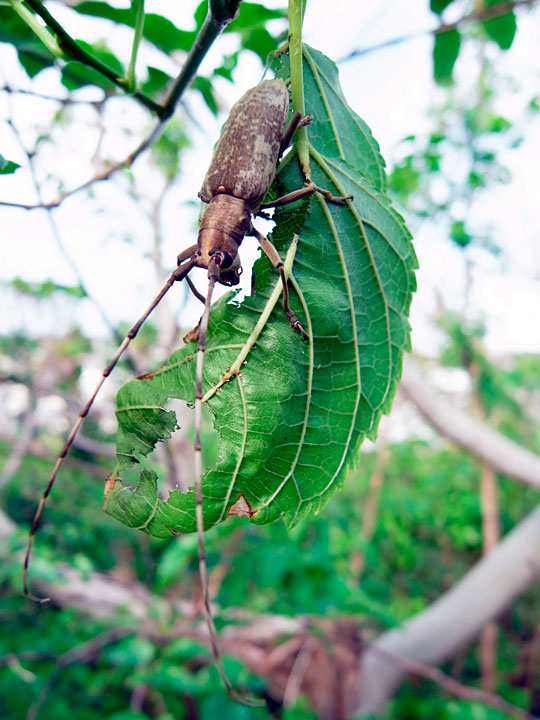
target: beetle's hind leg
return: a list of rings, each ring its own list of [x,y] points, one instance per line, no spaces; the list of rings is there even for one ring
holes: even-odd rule
[[[304,341],[308,341],[309,337],[295,314],[291,309],[289,305],[289,297],[287,281],[282,261],[279,254],[274,246],[267,238],[254,228],[252,234],[258,241],[263,251],[272,263],[275,268],[279,270],[283,287],[283,308],[291,326],[295,331],[301,334]]]

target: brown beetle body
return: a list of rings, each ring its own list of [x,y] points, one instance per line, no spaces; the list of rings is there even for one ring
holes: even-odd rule
[[[248,91],[233,107],[224,128],[198,197],[209,204],[201,222],[198,239],[198,251],[201,267],[207,267],[211,256],[219,251],[225,257],[219,267],[218,282],[225,285],[238,285],[241,270],[238,249],[244,237],[253,233],[251,215],[258,211],[274,178],[288,116],[289,98],[285,83],[280,79],[264,81]]]
[[[243,199],[254,213],[258,210],[274,178],[282,140],[286,126],[289,108],[289,95],[284,82],[280,79],[264,81],[247,92],[233,107],[224,128],[202,186],[199,196],[203,201],[209,203],[217,194],[224,194]]]

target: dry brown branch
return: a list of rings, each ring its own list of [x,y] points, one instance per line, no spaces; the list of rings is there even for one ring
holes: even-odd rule
[[[164,129],[165,124],[159,121],[151,131],[128,156],[121,160],[104,167],[91,178],[80,185],[59,195],[57,198],[49,202],[40,202],[33,204],[6,202],[0,201],[0,205],[11,207],[15,207],[28,210],[42,209],[51,210],[60,206],[69,197],[83,190],[88,188],[95,183],[103,182],[111,178],[119,170],[131,167],[135,161],[159,136]]]
[[[509,714],[513,718],[521,720],[538,720],[538,716],[532,714],[507,702],[497,694],[462,684],[438,669],[424,664],[404,659],[380,649],[375,650],[408,673],[429,680],[435,683],[450,695],[471,702],[476,702]]]
[[[432,427],[493,469],[528,485],[540,490],[540,457],[474,418],[468,413],[460,410],[429,388],[416,363],[410,358],[405,358],[402,381],[400,387],[401,392],[413,402]]]

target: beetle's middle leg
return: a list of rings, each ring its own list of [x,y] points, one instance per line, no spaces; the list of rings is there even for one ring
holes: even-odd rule
[[[338,205],[343,206],[347,200],[352,200],[354,196],[333,196],[329,191],[312,184],[311,184],[294,191],[261,206],[261,210],[272,207],[280,207],[294,202],[317,192],[323,196],[327,202]]]
[[[278,252],[272,243],[267,238],[253,227],[252,235],[257,239],[263,251],[267,256],[275,268],[279,270],[283,287],[283,308],[291,326],[295,331],[301,334],[304,341],[308,341],[309,337],[295,314],[289,306],[289,298],[288,287],[282,260]]]

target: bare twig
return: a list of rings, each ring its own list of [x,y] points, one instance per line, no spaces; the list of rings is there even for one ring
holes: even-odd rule
[[[11,129],[22,151],[27,158],[27,162],[35,192],[39,200],[39,206],[45,209],[47,213],[47,219],[55,242],[60,252],[76,277],[77,284],[79,285],[84,295],[94,306],[97,310],[106,326],[118,343],[122,341],[122,337],[118,332],[102,306],[99,302],[88,290],[78,267],[68,252],[64,244],[59,230],[50,208],[43,204],[42,197],[41,188],[38,181],[33,156],[27,149],[22,139],[18,129],[10,116],[6,121]],[[132,370],[136,370],[133,361],[128,359],[128,362],[131,366]]]
[[[73,98],[69,96],[61,97],[44,94],[30,89],[18,88],[12,88],[9,84],[5,84],[0,88],[0,92],[5,92],[9,94],[24,95],[37,98],[43,100],[57,103],[64,106],[73,105],[83,105],[98,108],[102,106],[107,99],[94,100]]]
[[[208,13],[204,22],[180,72],[163,106],[160,118],[164,120],[168,119],[173,113],[177,103],[186,88],[192,81],[199,66],[212,44],[218,36],[238,15],[241,0],[208,0]]]
[[[291,705],[295,702],[301,691],[302,681],[312,659],[318,647],[318,643],[313,636],[308,636],[302,644],[291,669],[283,695],[283,703],[285,707]]]
[[[68,197],[87,188],[95,183],[107,180],[120,169],[131,167],[134,162],[163,132],[166,122],[172,115],[183,93],[193,79],[201,62],[215,40],[227,25],[234,20],[238,13],[241,0],[209,0],[209,8],[207,17],[164,104],[160,105],[150,101],[152,108],[160,120],[147,136],[126,158],[111,165],[77,187],[60,195],[53,201],[46,203],[40,202],[36,204],[5,202],[0,201],[0,205],[31,210],[40,208],[49,209],[57,207]],[[38,12],[37,7],[44,12],[39,14],[47,21],[43,14],[55,22],[55,26],[61,27],[50,15],[38,0],[31,0],[31,6]],[[147,102],[143,102],[144,95],[135,93],[134,97],[150,107]],[[121,87],[127,86],[127,81],[122,79]],[[98,68],[90,63],[93,68]]]
[[[507,14],[520,7],[531,7],[535,5],[538,0],[513,0],[513,1],[496,5],[487,6],[479,10],[466,15],[451,23],[442,23],[434,28],[421,30],[393,38],[387,40],[367,47],[355,49],[336,62],[341,64],[357,58],[386,48],[395,46],[416,38],[431,35],[438,35],[458,28],[465,24],[480,21],[492,19]]]
[[[53,209],[59,206],[69,197],[89,187],[94,184],[108,180],[119,170],[131,167],[136,159],[158,138],[164,128],[163,123],[158,123],[130,154],[121,160],[111,164],[104,168],[82,184],[72,189],[61,194],[55,199],[49,202],[41,202],[33,204],[29,203],[21,203],[0,201],[0,205],[19,208],[28,210],[43,209]]]
[[[398,666],[407,673],[430,680],[439,686],[450,695],[471,702],[476,702],[509,714],[513,718],[524,720],[539,720],[538,716],[530,713],[525,710],[505,701],[502,697],[497,694],[463,684],[434,667],[398,656],[380,648],[371,646],[374,651]]]

